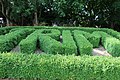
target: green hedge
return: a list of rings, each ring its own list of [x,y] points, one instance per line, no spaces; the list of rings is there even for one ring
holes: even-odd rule
[[[106,37],[103,43],[103,44],[105,48],[112,56],[116,57],[120,56],[120,40],[112,37]]]
[[[116,55],[117,57],[120,56],[120,40],[114,37],[113,37],[110,35],[104,32],[100,31],[96,31],[92,33],[95,35],[101,37],[101,42],[104,47],[111,55],[115,57]]]
[[[120,58],[106,57],[99,57],[81,56],[83,57],[77,56],[69,56],[53,55],[43,54],[45,55],[30,54],[32,55],[16,54],[7,53],[3,54],[0,54],[0,78],[24,78],[30,80],[28,79],[41,80],[119,80],[120,78]]]
[[[45,53],[54,54],[61,54],[63,52],[62,45],[61,43],[54,39],[49,36],[45,36],[41,35],[39,36],[39,40],[41,51],[42,49]]]
[[[77,45],[80,55],[86,55],[84,54],[88,55],[91,55],[92,54],[93,46],[82,34],[78,34],[80,33],[76,31],[73,31],[74,35],[74,38],[77,44]]]
[[[64,51],[64,53],[68,55],[69,53],[69,55],[72,54],[77,54],[77,47],[74,40],[73,39],[72,35],[70,31],[71,30],[63,30],[62,34],[62,38],[63,42],[62,41],[63,46],[62,44]]]
[[[50,35],[45,36],[42,34],[41,36],[41,33],[39,39],[40,43],[40,48],[45,52],[51,54],[59,54],[63,53],[67,55],[70,54],[77,54],[77,48],[72,36],[70,32],[71,31],[63,31],[62,35],[63,37],[62,36],[63,40],[63,43],[61,43],[49,36]]]
[[[38,36],[38,31],[37,30],[35,31],[31,34],[28,36],[27,37],[27,38],[22,40],[19,45],[20,47],[21,52],[24,53],[34,53],[36,49]]]
[[[59,30],[55,29],[39,29],[39,34],[43,35],[44,36],[49,36],[54,39],[59,40],[60,40],[60,36],[61,32]]]
[[[73,31],[83,35],[93,46],[94,47],[99,47],[100,39],[100,37],[94,36],[94,35],[87,32],[78,30],[75,30]]]
[[[115,31],[111,29],[108,29],[107,32],[108,34],[120,40],[120,32]]]
[[[26,37],[26,35],[30,34],[33,30],[29,29],[20,29],[22,30],[18,30],[7,34],[3,36],[4,35],[0,36],[0,52],[4,52],[9,51],[15,47],[16,45],[17,47],[17,45],[22,39]]]
[[[3,27],[5,28],[0,28],[0,35],[5,35],[3,34],[10,33],[8,32],[12,29],[9,27]]]
[[[47,26],[11,26],[6,28],[12,28],[10,29],[17,28],[28,28],[41,29],[56,29],[61,31],[62,33],[62,30],[72,30],[70,31],[77,30],[81,30],[91,33],[94,31],[103,31],[107,32],[108,28],[100,28],[86,27],[76,27],[78,26],[74,27],[65,27],[61,26],[57,27]]]

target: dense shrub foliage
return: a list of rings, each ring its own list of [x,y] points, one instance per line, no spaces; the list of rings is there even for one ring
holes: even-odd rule
[[[35,31],[31,34],[25,39],[22,40],[19,45],[20,45],[20,49],[22,53],[34,53],[36,49],[37,42],[38,36],[38,31],[39,30]]]
[[[41,29],[40,31],[39,29],[39,34],[45,36],[49,36],[54,39],[59,40],[60,38],[60,36],[61,32],[59,30],[55,29]]]
[[[1,44],[0,48],[0,52],[10,51],[10,50],[16,46],[17,46],[17,44],[29,34],[34,30],[32,29],[20,29],[22,30],[17,30],[9,33],[3,36],[4,35],[0,36],[0,46]]]
[[[68,30],[63,30],[62,35],[63,42],[62,43],[63,45],[62,46],[64,50],[64,53],[67,54],[77,54],[77,47],[75,42],[70,31]]]
[[[97,31],[93,32],[94,35],[100,37],[101,38],[101,42],[104,47],[108,52],[112,54],[112,56],[120,56],[120,51],[119,53],[120,47],[119,48],[120,44],[120,40],[114,37],[113,37],[110,35],[104,32],[100,31]]]
[[[81,80],[119,80],[120,76],[119,77],[120,71],[120,67],[119,69],[120,63],[120,58],[104,57],[100,57],[82,56],[83,57],[77,56],[70,56],[52,55],[43,55],[35,54],[27,55],[19,54],[3,53],[5,54],[0,54],[0,77],[3,78],[33,78],[31,79],[36,78],[44,80]]]
[[[81,26],[99,27],[103,27],[114,28],[118,30],[119,30],[120,20],[120,5],[119,7],[120,1],[118,0],[35,0],[29,0],[25,1],[23,0],[19,1],[15,0],[1,0],[0,3],[1,5],[0,10],[0,15],[6,19],[7,21],[7,19],[14,24],[21,25],[50,25],[55,24],[63,26]],[[9,25],[9,22],[8,23]]]
[[[74,35],[74,38],[77,44],[77,45],[80,55],[85,55],[83,54],[91,55],[93,47],[93,46],[83,35],[78,32],[80,31],[73,31]]]
[[[9,27],[10,28],[6,27],[4,28],[0,28],[0,35],[4,35],[4,34],[8,33],[11,28]]]
[[[78,27],[72,28],[74,27],[69,28],[61,27],[46,27],[42,26],[30,27],[18,27],[14,26],[16,27],[0,28],[0,29],[5,31],[7,32],[1,32],[1,34],[4,34],[0,36],[1,46],[0,45],[1,52],[4,52],[12,50],[15,47],[20,43],[20,46],[19,44],[22,53],[33,53],[37,51],[35,50],[39,48],[42,52],[44,52],[52,54],[62,54],[64,55],[77,54],[79,55],[80,54],[84,55],[87,54],[91,55],[92,49],[98,47],[100,46],[98,45],[102,45],[108,52],[114,56],[119,56],[119,37],[120,33],[111,29],[103,28],[86,28]],[[89,46],[88,50],[84,49],[88,46]],[[34,31],[36,32],[33,32]],[[22,40],[23,39],[25,40]],[[84,46],[86,47],[83,47]]]
[[[51,54],[60,54],[64,51],[62,51],[63,49],[62,48],[62,44],[49,36],[45,36],[41,35],[39,37],[40,44],[40,48],[45,52]]]
[[[78,34],[82,34],[93,46],[94,47],[99,47],[100,38],[89,33],[84,31],[76,30],[73,32],[78,32]]]
[[[5,52],[0,54],[0,78],[11,78],[18,79],[18,78],[22,79],[24,78],[28,80],[32,79],[37,80],[119,80],[120,76],[120,58],[117,56],[120,56],[120,36],[119,38],[120,33],[116,31],[110,29],[102,28],[77,28],[79,27],[74,28],[54,27],[41,27],[37,26],[39,27],[32,27],[18,28],[14,27],[10,28],[0,28],[4,32],[0,32],[0,52]],[[92,51],[94,47],[99,47],[99,45],[101,45],[114,57],[107,57],[87,56],[92,54]],[[16,54],[17,53],[8,52],[10,53],[5,53],[7,51],[7,52],[12,50],[15,46],[20,46],[21,52]],[[33,52],[36,52],[36,48],[38,48],[44,53],[40,54],[36,54]]]

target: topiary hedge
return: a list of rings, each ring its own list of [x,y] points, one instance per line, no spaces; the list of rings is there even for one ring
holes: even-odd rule
[[[120,40],[117,39],[112,37],[106,37],[104,40],[103,44],[106,50],[111,54],[112,54],[112,56],[116,57],[120,56]]]
[[[107,32],[108,34],[120,40],[120,32],[115,31],[111,29],[108,29]]]
[[[112,56],[116,57],[117,55],[117,57],[120,56],[120,40],[114,37],[113,37],[110,35],[104,32],[100,31],[96,31],[92,33],[96,36],[102,37],[101,38],[101,42],[104,47]]]
[[[40,29],[39,32],[39,34],[45,36],[49,36],[54,39],[59,40],[60,38],[61,32],[59,30],[55,29]]]
[[[8,33],[9,33],[9,32],[11,29],[11,27],[2,27],[4,28],[0,28],[0,35],[4,35]]]
[[[99,47],[100,39],[99,37],[95,36],[94,35],[84,31],[79,30],[75,30],[72,32],[78,32],[76,33],[81,34],[93,45],[94,49],[95,47]]]
[[[106,57],[99,57],[85,56],[79,57],[81,56],[69,56],[53,55],[43,54],[45,55],[34,54],[28,55],[20,54],[16,54],[6,53],[4,54],[0,54],[0,78],[19,78],[43,80],[119,80],[120,78],[120,58]]]
[[[54,39],[49,36],[47,36],[39,35],[39,40],[41,51],[42,49],[45,53],[54,54],[61,54],[63,52],[62,45],[61,43]]]
[[[78,48],[80,55],[86,55],[84,54],[88,55],[91,55],[92,54],[93,46],[82,34],[78,34],[80,33],[76,31],[73,31],[74,34],[74,38],[77,44],[76,44]]]
[[[63,30],[62,34],[62,38],[63,42],[62,41],[62,46],[64,50],[63,52],[67,55],[73,54],[77,54],[77,47],[75,42],[70,31],[71,30]]]
[[[3,36],[4,35],[0,36],[0,52],[4,52],[9,51],[12,49],[16,46],[17,46],[17,45],[22,39],[26,37],[26,35],[30,34],[33,30],[34,29],[30,30],[32,29],[23,29],[19,30],[16,31],[12,32],[11,32]]]
[[[38,36],[38,31],[34,31],[33,33],[28,36],[27,37],[27,38],[22,40],[19,45],[20,47],[21,52],[24,53],[34,53],[36,49]]]

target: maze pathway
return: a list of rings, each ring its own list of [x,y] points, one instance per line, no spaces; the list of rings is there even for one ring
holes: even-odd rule
[[[17,53],[21,52],[20,51],[20,47],[18,46],[17,46],[10,51],[10,52]]]
[[[98,48],[94,48],[92,52],[92,55],[95,56],[113,56],[109,54],[104,48],[105,47],[99,46]]]

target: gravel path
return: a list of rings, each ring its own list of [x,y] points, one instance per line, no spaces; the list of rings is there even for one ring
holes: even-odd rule
[[[17,46],[10,51],[11,52],[16,53],[20,53],[20,48],[21,47]]]
[[[92,53],[94,57],[95,56],[112,56],[103,48],[105,47],[99,46],[99,48],[94,48]]]
[[[17,46],[10,51],[11,52],[16,53],[20,53],[20,46]],[[35,54],[39,54],[44,53],[38,48],[35,50]]]

